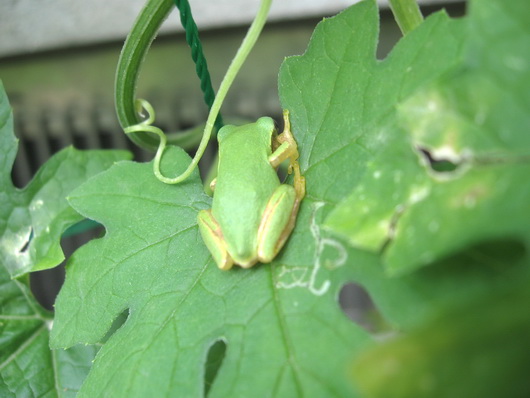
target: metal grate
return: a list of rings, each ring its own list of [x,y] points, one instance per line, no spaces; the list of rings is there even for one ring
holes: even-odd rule
[[[18,96],[18,101],[11,101],[14,109],[15,131],[19,141],[19,148],[12,174],[14,184],[19,187],[25,186],[39,168],[50,156],[63,148],[72,145],[78,149],[126,149],[132,152],[136,161],[149,161],[154,155],[137,147],[125,136],[118,123],[111,103],[98,101],[94,98],[89,101],[81,101],[52,106],[46,105],[39,107],[25,106]],[[156,110],[156,124],[167,132],[179,131],[201,124],[206,120],[207,112],[199,97],[181,95],[172,99],[161,95],[149,95]],[[224,107],[226,114],[233,114],[252,120],[264,114],[279,116],[278,100],[274,90],[264,91],[259,94],[246,92],[236,96],[237,100]]]

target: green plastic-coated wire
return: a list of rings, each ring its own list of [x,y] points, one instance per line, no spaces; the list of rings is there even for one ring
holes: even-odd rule
[[[215,94],[212,85],[206,59],[203,52],[197,26],[194,20],[188,0],[174,0],[174,2],[179,11],[181,23],[185,31],[185,38],[191,50],[192,59],[196,67],[196,72],[200,80],[200,86],[203,93],[204,99],[208,107],[211,108],[215,98]],[[215,126],[219,130],[223,125],[221,114],[219,114],[216,119]]]

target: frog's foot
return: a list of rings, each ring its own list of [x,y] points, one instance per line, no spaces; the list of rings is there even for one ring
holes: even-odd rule
[[[290,173],[294,170],[294,180],[293,182],[296,193],[296,201],[295,206],[298,207],[301,201],[305,195],[305,177],[301,175],[299,164],[297,160],[289,165]]]
[[[212,215],[211,210],[201,210],[198,214],[198,223],[201,234],[206,245],[217,265],[222,270],[227,270],[231,269],[234,263],[233,260],[227,250],[226,245],[220,226]]]

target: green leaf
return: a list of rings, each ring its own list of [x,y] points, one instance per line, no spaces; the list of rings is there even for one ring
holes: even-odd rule
[[[88,371],[97,350],[93,347],[76,346],[66,350],[50,350],[48,343],[52,319],[51,314],[42,309],[34,299],[26,285],[18,280],[12,280],[4,267],[0,266],[0,333],[2,337],[0,341],[0,397],[74,397]]]
[[[71,194],[70,203],[81,213],[102,223],[107,229],[106,237],[91,242],[75,252],[68,263],[66,282],[56,302],[56,316],[51,340],[54,347],[99,342],[120,313],[129,313],[126,322],[103,346],[97,356],[92,370],[80,392],[80,397],[99,395],[103,384],[107,394],[114,396],[146,396],[156,391],[158,396],[201,396],[205,382],[211,383],[210,364],[206,361],[210,347],[218,340],[226,342],[226,354],[209,392],[209,396],[351,396],[354,392],[344,373],[351,351],[369,341],[366,333],[346,319],[335,300],[340,285],[329,286],[329,271],[317,274],[318,268],[311,268],[314,255],[314,239],[320,239],[316,225],[310,226],[316,211],[311,205],[302,207],[300,218],[301,229],[291,237],[292,244],[276,262],[246,270],[239,269],[226,272],[218,270],[202,242],[196,223],[197,212],[209,206],[211,201],[204,193],[197,174],[182,184],[170,187],[154,178],[151,165],[122,162],[95,177]],[[166,174],[184,169],[190,160],[182,151],[172,148],[164,157]],[[336,256],[336,250],[331,250],[331,256]]]
[[[387,138],[385,123],[392,117],[396,103],[422,85],[430,81],[453,65],[459,53],[462,25],[461,21],[451,21],[443,11],[427,19],[420,28],[409,34],[397,44],[391,55],[383,61],[376,61],[375,55],[378,36],[377,11],[374,1],[365,1],[346,10],[334,18],[323,21],[316,29],[305,56],[288,58],[282,65],[280,76],[280,94],[283,107],[291,110],[291,121],[301,150],[300,165],[307,178],[308,190],[330,203],[335,204],[352,191],[366,171],[366,163],[372,159]]]
[[[0,196],[0,256],[2,263],[14,278],[31,271],[47,269],[58,265],[64,258],[60,245],[60,238],[65,229],[83,219],[67,204],[66,197],[70,191],[89,178],[105,169],[118,160],[130,158],[130,154],[124,151],[79,151],[71,147],[63,150],[56,154],[41,167],[31,182],[23,189],[16,189],[12,184],[10,173],[16,154],[18,144],[13,132],[13,116],[2,83],[0,82],[0,183],[2,189]]]
[[[530,137],[527,133],[530,117],[527,111],[530,100],[530,56],[526,48],[530,38],[530,15],[522,11],[524,2],[477,1],[471,2],[470,15],[464,22],[467,28],[460,53],[451,67],[441,75],[433,74],[430,81],[409,92],[407,96],[397,96],[389,115],[375,123],[370,133],[371,140],[379,139],[379,144],[362,168],[364,173],[352,186],[354,191],[339,204],[326,221],[328,227],[346,238],[354,246],[381,253],[388,272],[393,275],[413,270],[482,242],[514,238],[526,245],[530,244],[528,232],[530,221],[530,185],[521,183],[530,173]],[[442,48],[449,40],[431,33],[431,50]],[[412,68],[425,69],[430,61],[417,58]],[[391,56],[382,63],[391,68],[399,50],[399,44]],[[367,147],[365,143],[358,142],[358,146]],[[416,31],[408,36],[419,35]]]
[[[488,396],[524,397],[529,395],[528,370],[530,366],[530,339],[530,318],[527,304],[530,300],[530,280],[527,273],[518,279],[479,298],[452,308],[421,327],[416,328],[409,333],[392,339],[360,355],[356,360],[352,373],[366,397],[396,398],[419,397],[449,397],[476,398]]]

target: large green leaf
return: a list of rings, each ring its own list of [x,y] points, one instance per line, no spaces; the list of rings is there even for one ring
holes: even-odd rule
[[[59,152],[46,162],[39,170],[31,182],[23,189],[16,189],[12,184],[10,173],[17,151],[18,144],[13,132],[13,116],[2,84],[0,81],[0,187],[0,262],[14,278],[31,271],[47,269],[58,265],[64,258],[60,245],[60,238],[65,229],[83,218],[67,204],[66,196],[73,189],[92,176],[100,172],[119,160],[130,158],[130,153],[123,151],[80,151],[70,147]]]
[[[301,151],[300,161],[302,170],[306,177],[308,194],[304,204],[318,210],[318,217],[315,221],[323,240],[331,246],[341,248],[343,256],[338,258],[348,266],[347,271],[341,269],[341,282],[352,279],[361,283],[367,288],[388,321],[401,327],[417,323],[437,310],[434,302],[458,299],[489,284],[489,275],[483,276],[474,268],[458,280],[453,269],[437,277],[439,283],[433,283],[438,270],[395,281],[387,280],[376,258],[365,252],[350,250],[320,229],[321,222],[359,183],[369,171],[386,139],[393,141],[389,146],[398,150],[408,149],[404,136],[387,132],[391,120],[396,120],[395,105],[455,66],[460,59],[463,34],[466,26],[464,20],[452,20],[443,12],[432,15],[417,29],[399,42],[389,56],[383,62],[375,59],[377,40],[377,9],[374,1],[364,1],[350,8],[333,18],[324,21],[316,28],[308,49],[303,56],[289,58],[283,63],[280,75],[280,93],[283,107],[290,110],[292,123]],[[346,214],[343,221],[352,222],[352,218]],[[400,157],[387,161],[400,163]],[[410,167],[406,162],[402,162],[401,168]],[[454,292],[448,298],[446,291]],[[381,184],[380,189],[384,190],[386,186]]]
[[[293,125],[301,145],[303,170],[307,178],[310,195],[306,201],[316,198],[327,204],[321,210],[333,209],[345,194],[354,189],[353,197],[358,194],[360,182],[365,178],[381,182],[372,184],[373,190],[378,189],[378,195],[368,198],[361,196],[363,217],[345,213],[334,221],[361,226],[376,210],[375,205],[383,206],[396,195],[404,194],[391,188],[385,179],[388,175],[398,181],[421,177],[423,168],[420,155],[412,150],[406,134],[392,126],[392,121],[397,123],[396,106],[437,81],[443,75],[458,67],[463,57],[461,49],[469,19],[451,21],[442,13],[433,15],[418,29],[400,41],[385,61],[375,62],[373,46],[366,48],[366,43],[375,41],[372,26],[353,22],[355,13],[369,20],[361,11],[370,12],[370,2],[365,2],[320,25],[315,32],[310,47],[304,56],[291,58],[284,63],[280,76],[283,106],[291,110]],[[358,250],[348,251],[348,263],[354,269],[352,278],[365,286],[386,318],[402,330],[407,330],[437,315],[445,307],[459,304],[504,282],[512,270],[521,267],[520,260],[526,256],[525,246],[516,240],[507,239],[468,247],[450,257],[441,259],[428,269],[400,278],[388,278],[372,255]],[[399,172],[396,176],[379,172],[382,167]],[[392,148],[394,156],[385,157],[382,148]],[[369,229],[365,227],[363,238],[368,241],[371,237]],[[364,32],[371,29],[372,36],[367,37]],[[334,58],[329,55],[337,53],[343,57]],[[315,77],[330,75],[327,80]],[[421,191],[413,192],[421,198]],[[317,157],[323,151],[325,156]]]
[[[205,194],[197,174],[184,183],[174,186],[164,185],[153,176],[151,164],[122,162],[94,178],[71,194],[70,203],[83,214],[95,219],[106,227],[108,235],[79,249],[72,257],[67,267],[67,277],[56,303],[56,316],[51,342],[55,347],[99,342],[119,314],[125,311],[129,314],[126,322],[104,345],[99,352],[90,375],[80,392],[80,396],[96,396],[103,387],[109,396],[147,396],[156,391],[157,396],[200,396],[203,389],[207,354],[210,347],[219,339],[227,343],[226,356],[210,392],[210,396],[261,396],[270,394],[284,396],[344,396],[354,393],[343,373],[351,351],[368,340],[366,334],[346,319],[336,301],[337,283],[331,289],[325,275],[315,275],[319,268],[310,268],[316,252],[304,248],[319,237],[312,206],[303,206],[300,217],[300,232],[295,232],[288,251],[275,263],[246,270],[221,271],[215,266],[202,242],[196,223],[197,211],[208,207],[210,200]],[[191,159],[173,147],[165,156],[168,172],[183,169]]]
[[[18,280],[11,280],[7,270],[0,265],[0,396],[7,398],[30,397],[74,397],[89,370],[97,348],[93,346],[76,346],[66,350],[49,350],[49,331],[53,320],[52,314],[42,309],[32,296],[30,291],[24,283]]]
[[[472,2],[462,53],[453,67],[440,76],[392,104],[397,111],[378,121],[370,133],[371,140],[380,139],[379,144],[366,164],[365,173],[357,182],[352,193],[337,206],[326,222],[329,227],[347,238],[355,246],[381,252],[388,271],[392,274],[401,273],[428,264],[482,242],[500,239],[517,239],[526,245],[530,244],[528,229],[530,222],[530,185],[524,182],[530,174],[530,115],[527,108],[530,103],[530,53],[526,50],[530,37],[530,17],[524,1],[477,1]],[[392,56],[385,62],[392,63]],[[433,46],[440,47],[438,40]]]

